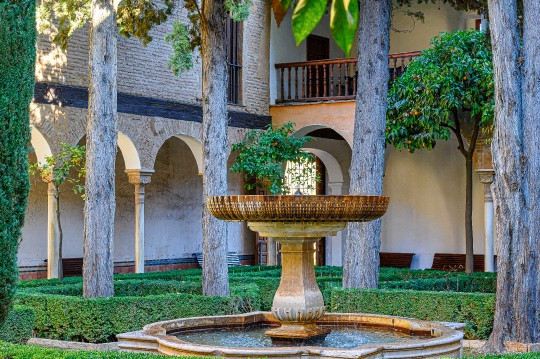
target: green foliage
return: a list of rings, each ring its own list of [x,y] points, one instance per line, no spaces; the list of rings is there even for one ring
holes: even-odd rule
[[[187,26],[176,20],[173,24],[173,31],[165,36],[165,41],[171,45],[173,49],[173,53],[170,55],[170,59],[167,64],[175,76],[179,76],[193,67],[192,50],[189,36],[189,32]]]
[[[193,67],[193,53],[200,48],[201,42],[201,29],[202,25],[201,10],[196,0],[186,0],[183,6],[187,11],[189,22],[188,26],[177,21],[173,24],[173,32],[165,36],[165,41],[171,45],[173,49],[167,66],[172,70],[175,76],[180,76]],[[224,5],[224,15],[228,15],[232,20],[238,22],[247,20],[250,13],[250,8],[253,4],[252,0],[225,0]],[[226,19],[224,18],[224,24]]]
[[[29,345],[16,345],[0,342],[0,358],[11,359],[163,359],[171,357],[161,355],[142,353],[132,353],[109,351],[77,351],[69,350],[47,349]],[[186,359],[201,359],[196,357],[183,357]]]
[[[386,141],[398,149],[406,148],[410,152],[423,148],[432,149],[438,139],[449,140],[451,131],[458,133],[466,112],[482,127],[491,124],[494,114],[494,101],[492,55],[489,39],[484,32],[472,30],[467,31],[457,31],[453,34],[443,33],[430,41],[433,47],[424,51],[408,65],[406,72],[394,82],[388,94]]]
[[[81,184],[81,180],[86,176],[86,147],[77,145],[73,146],[66,143],[61,143],[61,149],[59,154],[47,156],[44,164],[38,163],[30,164],[29,171],[31,175],[37,175],[45,181],[52,181],[58,190],[59,188],[67,182],[72,185],[72,189],[75,194],[80,194],[85,199],[85,186]],[[77,175],[73,178],[69,178],[73,172]]]
[[[355,33],[358,26],[359,16],[358,2],[353,0],[354,1],[333,1],[332,4],[330,22],[330,31],[335,41],[348,57],[349,56],[355,36]]]
[[[481,277],[477,276],[462,275],[456,277],[416,279],[405,281],[397,281],[379,282],[379,289],[399,289],[431,291],[461,292],[470,293],[496,293],[496,277],[490,276]]]
[[[270,310],[274,295],[280,283],[281,269],[276,267],[251,267],[230,268],[231,297],[201,297],[201,269],[195,269],[139,274],[124,274],[115,276],[115,298],[86,299],[81,297],[82,281],[80,277],[69,277],[63,282],[56,280],[39,280],[22,282],[16,297],[17,302],[33,308],[36,314],[34,332],[42,337],[99,342],[114,340],[116,334],[141,328],[146,324],[160,320],[173,319],[182,316],[196,316],[241,313],[259,310]],[[489,334],[491,319],[493,294],[485,295],[478,292],[494,293],[496,288],[496,273],[476,273],[468,275],[458,272],[425,271],[389,268],[381,268],[379,282],[381,289],[365,295],[363,291],[351,293],[341,289],[342,267],[315,267],[317,281],[329,310],[361,310],[354,307],[374,313],[410,316],[422,319],[462,321],[468,322],[467,336],[483,338]]]
[[[333,0],[330,12],[330,30],[335,41],[348,57],[350,52],[358,25],[358,0]],[[313,31],[320,21],[328,5],[328,0],[299,0],[294,8],[292,18],[292,28],[297,46]],[[286,12],[292,5],[292,0],[281,0],[281,5]]]
[[[297,47],[314,29],[320,21],[326,10],[327,0],[299,0],[299,1],[294,10],[292,17],[292,24],[293,34],[296,40]]]
[[[57,25],[57,32],[52,38],[53,42],[61,46],[62,50],[67,48],[69,39],[75,30],[85,25],[91,19],[91,0],[44,0],[37,8],[37,22],[39,31],[43,32],[51,27],[53,23]],[[117,22],[119,33],[128,38],[132,36],[140,40],[144,46],[149,43],[153,38],[148,34],[152,28],[166,21],[168,15],[172,14],[172,11],[175,5],[174,1],[168,0],[157,2],[150,0],[123,0],[118,4],[117,17]]]
[[[133,36],[141,41],[145,47],[153,38],[148,34],[152,28],[166,21],[168,16],[172,14],[175,3],[173,0],[165,0],[157,2],[150,0],[122,0],[118,6],[117,15],[117,22],[119,33],[127,38]],[[157,4],[164,6],[160,8]]]
[[[0,328],[0,341],[2,341],[17,344],[25,344],[32,336],[35,318],[35,313],[33,309],[29,307],[15,305],[9,314],[5,322]]]
[[[34,94],[35,48],[37,34],[35,28],[35,0],[0,0],[0,149],[0,304],[0,326],[4,322],[9,312],[18,281],[17,253],[22,234],[21,229],[24,223],[29,188],[28,165],[28,149],[27,145],[30,141],[30,103]]]
[[[68,41],[73,32],[83,26],[90,19],[91,1],[87,0],[64,0],[60,1],[52,0],[45,0],[38,6],[37,13],[37,22],[39,31],[43,33],[46,29],[50,29],[53,22],[57,22],[57,32],[52,38],[54,43],[60,45],[63,49],[67,48]]]
[[[153,280],[130,279],[126,280],[116,280],[114,283],[114,293],[115,297],[137,296],[164,295],[172,293],[182,293],[202,295],[202,289],[200,283],[193,281],[184,282],[172,280]],[[20,291],[21,295],[25,295],[35,293],[71,296],[82,296],[82,282],[72,284],[35,287],[27,288]]]
[[[245,21],[248,19],[250,12],[250,8],[253,4],[252,0],[225,0],[225,6],[228,12],[231,19],[236,22]]]
[[[114,341],[116,334],[137,330],[150,323],[184,317],[236,314],[258,309],[257,304],[257,297],[253,294],[255,289],[242,289],[242,297],[234,295],[230,297],[212,297],[182,293],[173,293],[140,297],[134,296],[89,299],[78,296],[67,296],[38,293],[28,293],[19,295],[17,301],[22,304],[33,308],[36,314],[35,331],[39,336],[53,339],[83,341],[95,343]]]
[[[332,299],[329,311],[335,312],[354,313],[372,313],[408,317],[425,320],[459,322],[466,323],[465,337],[469,339],[487,339],[492,330],[495,306],[495,294],[471,293],[433,292],[397,290],[356,290],[336,288],[332,291]]]
[[[232,150],[240,152],[234,163],[230,168],[230,172],[244,173],[246,181],[245,188],[250,189],[257,187],[263,189],[268,189],[270,194],[284,194],[290,191],[289,185],[304,185],[314,174],[319,182],[320,178],[313,166],[308,166],[316,157],[302,150],[303,145],[313,139],[308,136],[299,137],[293,136],[295,123],[287,122],[280,126],[268,125],[267,131],[253,130],[247,133],[244,141],[233,144]],[[286,169],[287,162],[299,165],[300,171],[292,167]],[[290,174],[292,183],[286,183],[286,174]]]

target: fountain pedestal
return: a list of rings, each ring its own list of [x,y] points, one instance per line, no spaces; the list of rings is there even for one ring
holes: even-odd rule
[[[282,323],[281,327],[269,330],[265,333],[274,340],[307,340],[323,336],[329,333],[329,329],[318,327],[315,322],[325,313],[325,308],[322,295],[315,279],[314,262],[315,245],[317,241],[326,236],[334,236],[346,227],[346,222],[248,222],[249,227],[264,237],[272,237],[281,244],[282,264],[282,273],[280,285],[274,297],[272,308],[272,315]]]

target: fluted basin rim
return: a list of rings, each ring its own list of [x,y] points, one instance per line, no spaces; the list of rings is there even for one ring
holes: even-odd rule
[[[299,196],[291,195],[236,195],[234,196],[207,196],[206,201],[209,212],[216,218],[227,221],[270,222],[325,222],[329,221],[336,222],[363,222],[378,219],[386,212],[390,198],[386,196],[356,195],[303,195]]]

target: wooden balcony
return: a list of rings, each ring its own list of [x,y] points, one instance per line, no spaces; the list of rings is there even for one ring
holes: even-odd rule
[[[353,100],[356,96],[358,71],[357,66],[357,58],[335,59],[275,64],[279,76],[278,83],[278,98],[275,103],[324,101],[337,100]],[[390,83],[402,74],[411,60],[420,54],[420,50],[415,52],[399,53],[389,55],[389,61]]]

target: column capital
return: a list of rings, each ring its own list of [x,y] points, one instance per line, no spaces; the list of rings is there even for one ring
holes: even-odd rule
[[[480,181],[481,183],[489,185],[489,184],[493,183],[494,179],[494,170],[492,169],[478,169],[476,171],[479,176]]]
[[[145,185],[150,183],[151,181],[151,176],[154,172],[154,170],[145,170],[131,169],[129,170],[125,170],[128,176],[128,180],[131,184],[138,185]]]

